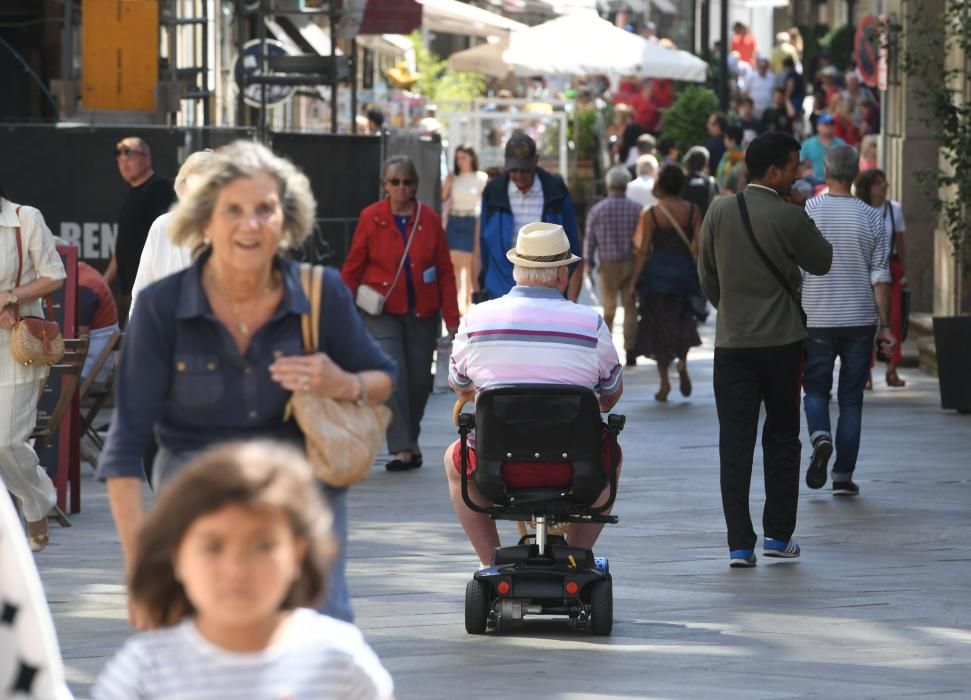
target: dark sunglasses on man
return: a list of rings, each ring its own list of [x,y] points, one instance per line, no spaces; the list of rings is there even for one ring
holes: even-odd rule
[[[134,149],[126,146],[122,146],[115,149],[116,157],[129,157],[134,154],[144,155],[146,153],[140,150]]]

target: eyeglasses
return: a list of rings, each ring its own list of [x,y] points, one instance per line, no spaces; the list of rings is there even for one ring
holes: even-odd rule
[[[125,146],[115,148],[116,157],[129,157],[134,154],[145,155],[145,152],[140,150],[135,149]]]
[[[391,178],[386,180],[386,183],[394,187],[402,186],[409,187],[413,186],[417,182],[413,179],[407,179]]]
[[[529,174],[533,172],[533,169],[511,168],[507,171],[511,174]]]

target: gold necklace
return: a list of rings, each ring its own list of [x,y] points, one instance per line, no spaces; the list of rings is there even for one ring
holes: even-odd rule
[[[247,336],[250,334],[250,327],[240,316],[236,302],[221,289],[215,278],[215,274],[210,267],[206,275],[210,287],[216,294],[219,297],[230,306],[232,314],[236,317],[236,322],[235,327],[242,335]],[[276,270],[271,272],[270,283],[260,291],[260,292],[250,303],[255,302],[272,293],[277,287]]]

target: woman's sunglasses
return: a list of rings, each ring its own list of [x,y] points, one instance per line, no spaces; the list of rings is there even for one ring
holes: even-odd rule
[[[416,181],[413,179],[407,179],[391,178],[386,180],[386,183],[390,185],[395,187],[402,186],[409,187],[414,185]]]

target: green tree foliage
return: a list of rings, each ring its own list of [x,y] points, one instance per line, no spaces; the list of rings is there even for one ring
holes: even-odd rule
[[[467,100],[484,95],[487,80],[481,75],[476,73],[448,71],[447,61],[430,50],[424,43],[420,32],[415,31],[409,37],[415,49],[417,70],[420,76],[414,86],[414,90],[431,101],[444,100]]]
[[[708,117],[719,109],[718,99],[714,92],[707,88],[691,84],[680,89],[673,104],[662,112],[663,117],[661,138],[672,138],[677,142],[680,152],[684,153],[693,146],[705,144],[709,137],[706,128]]]
[[[834,28],[819,40],[819,47],[828,50],[830,59],[835,66],[841,70],[845,70],[849,68],[853,58],[853,45],[855,33],[855,28],[847,24],[843,24]]]

